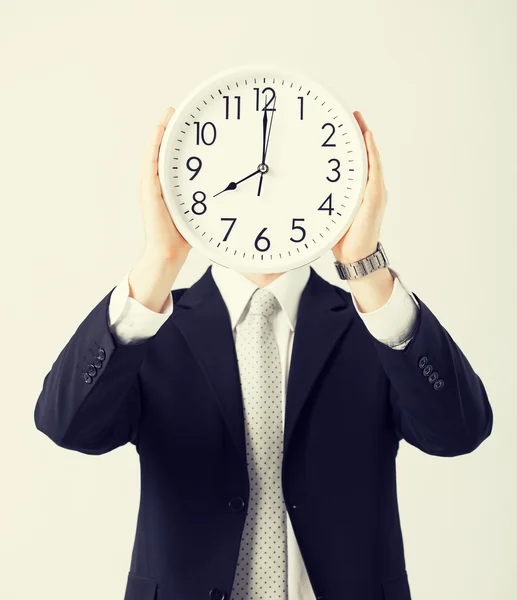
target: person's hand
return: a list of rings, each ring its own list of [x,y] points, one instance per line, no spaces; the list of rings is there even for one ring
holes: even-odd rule
[[[336,260],[345,263],[353,262],[366,257],[376,251],[382,222],[387,202],[387,193],[383,177],[382,168],[379,152],[375,143],[372,133],[367,126],[362,115],[359,111],[354,111],[354,115],[361,129],[366,145],[369,165],[367,183],[360,207],[352,223],[342,238],[332,249]]]
[[[178,231],[169,213],[164,200],[158,174],[158,162],[159,150],[165,129],[174,112],[174,108],[169,107],[155,128],[144,157],[142,172],[139,187],[139,197],[145,232],[145,254],[163,260],[180,259],[185,260],[191,246]]]

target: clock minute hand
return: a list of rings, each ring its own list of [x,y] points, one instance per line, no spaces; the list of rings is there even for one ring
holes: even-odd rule
[[[263,124],[263,132],[262,153],[262,159],[261,161],[263,165],[265,162],[267,147],[266,141],[267,137],[268,114],[268,112],[265,107],[264,109]]]
[[[252,177],[260,173],[260,170],[256,170],[256,171],[240,180],[236,182],[230,182],[226,188],[220,192],[214,195],[213,197],[215,197],[222,193],[226,191],[233,190],[235,190],[239,184]]]
[[[267,110],[268,109],[264,108],[263,130],[263,144],[262,165],[261,175],[258,188],[257,196],[260,196],[262,187],[264,173],[265,173],[269,170],[266,164],[266,157],[269,144],[270,133],[276,105],[276,94],[273,100],[273,113],[269,122],[269,131],[268,126]]]
[[[269,146],[269,142],[271,131],[273,119],[274,115],[276,111],[276,94],[273,100],[273,102],[272,115],[269,124],[269,130],[267,136],[267,140],[265,140],[265,146],[263,156],[263,163],[265,164],[267,152]]]

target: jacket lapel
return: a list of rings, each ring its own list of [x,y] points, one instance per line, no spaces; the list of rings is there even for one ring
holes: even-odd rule
[[[324,279],[311,267],[311,274],[300,299],[296,324],[287,386],[284,434],[284,454],[286,454],[298,418],[319,376],[330,357],[338,341],[347,331],[355,316],[355,309],[349,294],[342,295],[328,282]]]
[[[201,277],[175,302],[170,322],[178,328],[184,337],[208,382],[240,456],[246,465],[246,450],[243,405],[243,401],[235,347],[229,314],[223,299],[213,278],[210,265]],[[351,301],[339,293],[311,267],[311,273],[300,299],[287,388],[284,443],[285,454],[299,415],[310,394],[312,388],[338,340],[348,328],[355,310]]]

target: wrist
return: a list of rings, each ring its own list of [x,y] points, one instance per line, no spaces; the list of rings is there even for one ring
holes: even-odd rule
[[[141,256],[130,272],[128,280],[129,286],[129,295],[141,304],[158,313],[162,311],[166,301],[171,292],[171,289],[182,266],[184,259],[164,256],[159,253],[152,252],[147,249]]]
[[[353,249],[348,249],[345,253],[338,250],[334,253],[336,260],[344,264],[352,263],[365,258],[370,255],[374,253],[377,249],[377,241],[368,245],[363,246],[359,248]]]
[[[384,267],[363,277],[358,279],[346,280],[350,290],[355,299],[360,311],[364,313],[371,312],[377,310],[386,304],[392,293],[394,285],[394,277],[388,267]]]
[[[186,259],[188,254],[176,249],[167,249],[165,250],[146,245],[140,259],[154,265],[164,268],[169,268],[181,266]]]

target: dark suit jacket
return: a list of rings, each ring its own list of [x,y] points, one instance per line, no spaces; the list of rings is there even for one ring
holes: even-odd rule
[[[139,454],[141,469],[141,495],[136,534],[126,589],[126,600],[229,600],[249,495],[242,400],[236,355],[228,312],[209,268],[190,288],[173,290],[174,312],[154,337],[139,345],[119,345],[108,327],[108,306],[112,289],[84,319],[47,374],[35,410],[35,425],[59,446],[89,454],[101,455],[131,441]],[[396,456],[401,438],[430,455],[449,457],[471,452],[492,432],[492,410],[483,384],[456,343],[419,296],[420,308],[413,340],[404,350],[394,350],[371,336],[354,307],[349,292],[324,280],[311,266],[311,275],[301,297],[287,389],[283,475],[284,498],[316,598],[328,600],[411,600],[396,495]],[[429,373],[436,370],[445,384],[438,390]]]

